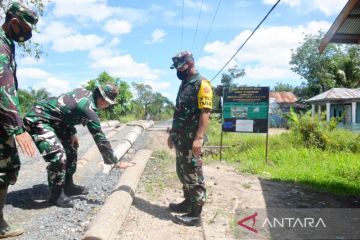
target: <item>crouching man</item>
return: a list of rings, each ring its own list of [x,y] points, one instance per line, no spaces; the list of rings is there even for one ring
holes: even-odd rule
[[[76,170],[77,160],[77,150],[79,143],[76,133],[75,125],[82,124],[87,126],[103,158],[105,164],[115,164],[115,167],[121,168],[125,168],[131,164],[124,162],[120,163],[115,155],[109,142],[101,129],[100,122],[98,115],[98,110],[104,109],[115,103],[115,100],[118,94],[118,88],[112,84],[107,83],[96,88],[93,92],[82,88],[76,89],[68,93],[63,94],[58,97],[49,98],[36,103],[26,115],[24,119],[24,125],[26,129],[31,135],[40,153],[48,164],[47,169],[50,194],[48,201],[52,205],[56,205],[62,207],[73,207],[73,203],[68,196],[77,195],[84,195],[89,192],[85,187],[74,184],[73,177]]]

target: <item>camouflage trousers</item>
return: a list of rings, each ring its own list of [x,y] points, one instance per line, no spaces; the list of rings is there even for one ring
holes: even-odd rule
[[[4,189],[8,187],[8,185],[12,185],[16,183],[21,164],[15,141],[15,136],[6,137],[6,132],[0,124],[0,189]]]
[[[201,158],[196,158],[193,156],[191,147],[175,146],[176,152],[176,169],[178,177],[183,185],[184,195],[185,199],[190,199],[193,205],[204,205],[206,200],[206,191],[202,167],[203,162]]]
[[[48,164],[47,169],[48,179],[48,183],[50,188],[59,187],[63,187],[65,183],[65,180],[72,176],[76,172],[77,158],[77,149],[72,145],[71,140],[71,136],[64,134],[66,132],[66,129],[61,129],[53,128],[50,124],[39,121],[31,122],[26,118],[24,120],[24,125],[26,129],[32,137],[40,153]]]

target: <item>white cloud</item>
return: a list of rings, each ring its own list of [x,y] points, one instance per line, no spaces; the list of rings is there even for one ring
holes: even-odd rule
[[[178,14],[177,12],[168,10],[169,11],[163,11],[163,13],[162,13],[164,18],[170,20],[174,19],[177,15]]]
[[[145,42],[146,44],[150,44],[162,42],[163,41],[166,34],[166,32],[162,29],[155,29],[152,33],[152,39]]]
[[[34,86],[35,89],[45,88],[48,91],[54,96],[57,96],[63,93],[67,92],[71,90],[69,86],[70,85],[68,81],[66,81],[52,77],[49,78],[42,81],[38,81]]]
[[[18,78],[21,79],[21,82],[26,83],[23,85],[29,84],[32,88],[37,89],[44,88],[48,91],[53,95],[55,96],[68,91],[70,90],[69,86],[69,82],[54,77],[49,73],[40,69],[34,68],[23,68],[18,70],[17,75]],[[30,83],[35,82],[35,85]]]
[[[184,0],[184,6],[187,8],[199,10],[201,6],[201,1],[189,0]],[[208,11],[209,9],[208,5],[203,2],[202,7],[202,11]]]
[[[17,71],[17,77],[23,81],[23,78],[26,82],[26,79],[45,79],[51,76],[51,74],[45,71],[35,68],[22,68],[18,70]]]
[[[118,35],[125,34],[131,32],[131,28],[132,28],[131,24],[128,22],[123,20],[111,19],[112,20],[108,20],[105,24],[105,30],[110,33],[114,35]]]
[[[44,25],[45,29],[39,28],[40,32],[41,33],[34,33],[34,38],[33,36],[34,41],[40,44],[48,42],[51,42],[58,39],[63,38],[70,35],[74,33],[73,29],[69,27],[66,27],[63,23],[57,22],[52,22],[47,25]]]
[[[325,0],[327,1],[321,0],[313,0],[311,1],[315,7],[319,9],[328,16],[340,13],[341,10],[347,1],[348,0]]]
[[[96,60],[104,58],[108,58],[112,56],[113,54],[112,50],[108,48],[95,48],[90,51],[89,56],[91,59]]]
[[[93,49],[100,44],[103,43],[104,40],[96,35],[90,34],[91,35],[86,35],[76,34],[78,35],[74,35],[54,40],[53,44],[53,48],[55,51],[62,52],[69,52],[78,50],[82,51],[89,50]]]
[[[150,80],[146,80],[145,79],[144,84],[149,85],[151,86],[153,90],[157,92],[161,90],[168,89],[170,87],[170,83],[168,82],[159,82]]]
[[[348,0],[283,0],[280,2],[286,4],[291,7],[295,7],[301,9],[301,11],[309,12],[311,11],[318,10],[322,12],[326,15],[328,16],[336,14],[338,14],[341,10],[347,1]],[[267,4],[273,5],[278,0],[263,0],[264,3]]]
[[[146,63],[137,63],[129,54],[121,56],[117,56],[110,58],[99,59],[92,64],[92,67],[100,69],[107,71],[110,75],[117,76],[123,78],[132,78],[150,80],[155,80],[159,78],[160,72],[159,70],[154,70],[149,67]]]
[[[113,7],[108,5],[106,0],[52,0],[55,4],[54,13],[55,17],[59,17],[70,16],[75,18],[81,21],[92,21],[99,22],[113,16],[120,16],[128,21],[133,22],[142,22],[147,21],[148,18],[145,11],[137,9],[117,7]]]
[[[109,45],[113,47],[114,47],[120,43],[120,39],[118,38],[112,38],[112,39]]]
[[[327,30],[331,24],[327,22],[322,21],[318,22],[311,22],[304,26],[303,25],[295,27],[283,26],[260,28],[237,55],[236,59],[227,66],[232,67],[236,62],[241,67],[245,67],[246,78],[259,79],[259,75],[264,79],[275,79],[280,77],[284,78],[288,77],[293,79],[294,75],[290,70],[289,62],[291,58],[291,49],[296,49],[301,41],[303,40],[304,34],[317,34],[319,30]],[[212,70],[219,70],[225,64],[241,45],[250,34],[251,30],[246,30],[238,34],[231,42],[224,42],[216,41],[205,45],[204,52],[209,54],[201,58],[197,61],[197,65],[204,68]]]
[[[85,19],[90,19],[94,21],[100,21],[105,19],[113,14],[114,9],[106,5],[106,1],[102,0],[75,0],[77,1],[71,0],[54,0],[55,3],[54,14],[56,17],[71,16],[77,17]]]
[[[44,63],[44,60],[42,58],[38,59],[33,58],[28,56],[29,57],[25,57],[17,59],[17,63],[20,65],[35,65]]]

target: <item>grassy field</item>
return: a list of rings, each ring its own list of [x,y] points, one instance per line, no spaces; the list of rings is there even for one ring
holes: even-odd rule
[[[327,150],[323,150],[318,148],[307,148],[293,133],[283,133],[280,135],[269,136],[269,161],[266,165],[265,158],[265,134],[224,133],[223,144],[232,147],[223,151],[223,159],[236,165],[237,169],[242,172],[255,174],[261,177],[278,181],[294,182],[306,185],[320,191],[329,192],[339,195],[360,195],[360,154],[350,151],[346,148],[335,148],[342,141],[350,141],[347,139],[357,139],[348,136],[349,133],[342,134],[336,133],[335,140],[329,140],[333,147]],[[219,145],[220,139],[220,123],[213,120],[208,130],[209,140],[208,145]],[[213,159],[218,159],[218,156],[212,156]],[[340,151],[337,149],[344,149]]]

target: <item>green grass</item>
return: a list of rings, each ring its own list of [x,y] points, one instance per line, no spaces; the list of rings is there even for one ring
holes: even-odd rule
[[[223,140],[223,145],[236,145],[223,151],[223,157],[226,161],[234,164],[239,171],[247,173],[255,174],[263,178],[279,181],[294,182],[306,185],[320,191],[328,192],[340,195],[360,195],[360,154],[349,151],[339,151],[323,150],[316,148],[308,148],[304,147],[297,137],[289,133],[273,136],[269,136],[269,165],[265,161],[265,135],[259,134],[225,133]],[[220,133],[220,127],[219,123],[212,121],[209,131],[210,145],[219,145]]]
[[[122,123],[127,123],[133,121],[138,120],[138,119],[135,115],[129,114],[128,115],[122,116],[120,116],[118,120]]]
[[[179,182],[177,178],[176,173],[168,170],[169,168],[174,167],[175,169],[175,159],[168,152],[164,151],[155,151],[152,155],[151,159],[149,159],[148,163],[145,170],[145,174],[143,176],[145,184],[145,189],[148,194],[153,197],[158,196],[158,194],[164,190],[166,186],[177,184]]]

